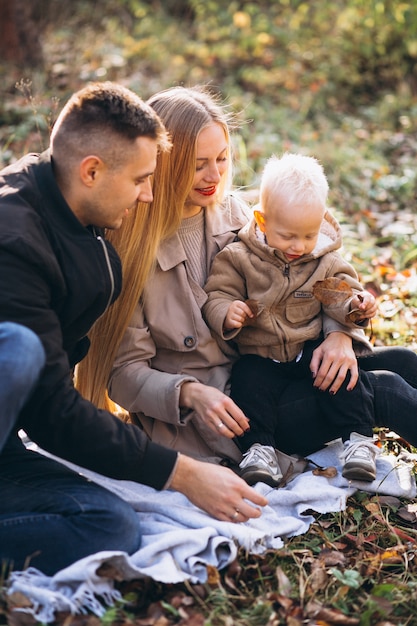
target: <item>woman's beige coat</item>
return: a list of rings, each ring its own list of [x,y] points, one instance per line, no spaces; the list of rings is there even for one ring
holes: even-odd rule
[[[234,442],[215,433],[204,424],[193,411],[179,411],[179,397],[181,385],[188,381],[205,383],[227,393],[232,361],[238,356],[228,343],[215,340],[202,317],[201,310],[207,299],[207,294],[190,276],[187,270],[187,259],[179,237],[175,235],[161,244],[157,259],[157,267],[146,288],[142,302],[138,305],[120,346],[109,381],[109,395],[118,404],[133,414],[135,421],[139,422],[151,440],[200,459],[218,461],[225,458],[238,462],[242,455]],[[250,219],[252,212],[242,203],[233,198],[228,207],[205,210],[205,236],[207,247],[207,274],[217,253],[236,239],[237,233]],[[336,320],[330,320],[335,326],[328,330],[341,330]]]
[[[191,411],[184,413],[179,410],[179,395],[181,386],[185,381],[201,382],[227,392],[231,361],[234,355],[226,344],[222,351],[202,318],[201,309],[207,298],[204,289],[194,282],[187,271],[187,259],[179,237],[175,235],[161,244],[157,259],[157,267],[148,284],[142,302],[138,305],[119,349],[109,383],[109,395],[118,404],[136,416],[147,434],[154,441],[197,458],[214,461],[224,457],[238,462],[242,455],[234,442],[213,432]],[[238,231],[248,220],[251,214],[246,205],[232,198],[226,207],[205,210],[205,236],[207,247],[207,275],[216,254],[235,239]]]

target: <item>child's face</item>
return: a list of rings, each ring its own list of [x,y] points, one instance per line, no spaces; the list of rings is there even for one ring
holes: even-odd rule
[[[264,232],[268,246],[283,252],[289,262],[312,252],[317,242],[325,210],[321,203],[313,204],[307,206],[303,203],[298,204],[293,202],[289,204],[280,199],[279,206],[267,207],[264,213],[259,213],[255,216],[259,227]]]

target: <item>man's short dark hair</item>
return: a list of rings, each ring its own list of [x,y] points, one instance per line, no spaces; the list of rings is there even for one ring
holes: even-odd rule
[[[118,161],[117,154],[121,158],[129,143],[140,137],[148,137],[156,141],[161,150],[168,149],[169,141],[164,127],[156,112],[131,90],[119,84],[111,82],[100,82],[90,84],[74,94],[64,106],[53,128],[51,138],[51,150],[54,161],[63,167],[65,162],[69,165],[68,161],[79,159],[88,154],[95,154],[104,160],[111,160],[114,165]]]

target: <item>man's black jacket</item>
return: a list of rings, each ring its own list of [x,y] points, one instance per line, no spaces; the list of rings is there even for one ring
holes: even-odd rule
[[[118,296],[121,288],[121,272],[120,261],[113,247],[104,240],[103,234],[83,226],[68,206],[55,181],[50,155],[48,151],[40,155],[29,155],[0,172],[0,321],[13,321],[29,327],[40,337],[47,355],[47,362],[36,389],[21,412],[18,428],[23,428],[31,439],[53,454],[112,477],[137,481],[161,489],[171,473],[177,457],[176,453],[148,441],[140,429],[123,423],[106,411],[99,410],[79,395],[72,385],[71,369],[87,354],[89,342],[86,335],[95,321]]]

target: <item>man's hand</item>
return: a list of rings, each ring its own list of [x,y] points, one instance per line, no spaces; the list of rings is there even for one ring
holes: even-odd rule
[[[314,381],[313,385],[323,391],[327,390],[333,394],[337,392],[350,371],[350,381],[347,389],[352,390],[356,385],[358,378],[358,369],[357,360],[352,347],[352,339],[347,335],[340,332],[332,332],[327,337],[314,351],[310,366]]]
[[[219,520],[233,522],[244,522],[251,518],[258,518],[261,514],[260,508],[268,504],[267,498],[258,493],[230,469],[216,464],[202,462],[180,454],[171,482],[170,487],[186,495],[192,503]]]

